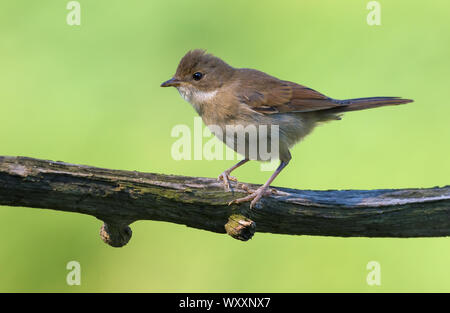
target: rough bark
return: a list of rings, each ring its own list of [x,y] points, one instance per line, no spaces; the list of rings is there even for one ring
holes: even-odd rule
[[[222,184],[215,179],[134,172],[108,169],[21,157],[0,157],[0,205],[33,207],[81,213],[94,216],[105,222],[101,230],[101,239],[113,246],[121,246],[127,243],[131,236],[131,229],[127,226],[137,220],[152,220],[172,222],[219,233],[228,232],[234,239],[249,240],[255,231],[281,234],[356,237],[433,237],[450,235],[450,186],[424,189],[342,190],[315,191],[277,188],[277,193],[263,199],[255,209],[249,209],[248,203],[228,206],[228,202],[239,196],[247,194],[240,184],[233,184],[234,193],[226,192]],[[247,184],[251,189],[257,186]]]

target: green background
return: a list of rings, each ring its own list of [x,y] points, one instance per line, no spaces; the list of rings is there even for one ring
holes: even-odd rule
[[[366,1],[236,1],[115,1],[111,0],[81,1],[81,27],[66,24],[67,1],[49,1],[2,0],[0,6],[0,155],[20,155],[111,168],[196,176],[215,177],[234,161],[174,161],[169,151],[175,139],[170,136],[171,127],[180,124],[193,125],[194,110],[173,89],[159,88],[160,83],[172,76],[180,59],[189,49],[204,48],[236,67],[257,68],[280,78],[304,84],[335,98],[351,98],[367,96],[401,96],[414,99],[413,104],[345,114],[344,120],[322,126],[292,150],[293,160],[273,185],[304,189],[362,189],[442,186],[450,183],[448,79],[450,75],[449,1],[380,1],[382,26],[368,26]],[[337,238],[277,235],[257,233],[251,241],[244,243],[222,235],[162,222],[142,221],[132,224],[133,238],[126,247],[115,249],[103,244],[98,235],[101,222],[91,217],[77,214],[26,208],[0,207],[0,291],[123,291],[196,292],[401,291],[450,291],[450,242],[448,238],[425,239],[395,239]],[[254,162],[235,172],[241,181],[262,183],[271,175]],[[81,263],[81,286],[68,286],[66,265],[71,259]],[[378,261],[381,266],[381,286],[369,287],[366,282],[368,261]]]

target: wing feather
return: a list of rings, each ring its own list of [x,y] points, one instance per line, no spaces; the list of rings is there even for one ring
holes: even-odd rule
[[[251,70],[243,82],[241,88],[239,88],[238,96],[241,102],[246,104],[252,109],[257,112],[265,114],[271,114],[293,112],[308,112],[328,109],[345,106],[345,104],[340,103],[310,88],[288,81],[283,81],[258,71]]]

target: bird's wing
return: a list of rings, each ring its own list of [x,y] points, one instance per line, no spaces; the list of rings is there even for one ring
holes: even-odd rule
[[[260,75],[257,77],[251,75],[248,81],[244,82],[237,95],[241,103],[245,103],[254,111],[265,114],[271,114],[291,112],[308,112],[329,109],[343,106],[344,105],[310,88],[288,81],[282,81],[268,75],[263,77]]]

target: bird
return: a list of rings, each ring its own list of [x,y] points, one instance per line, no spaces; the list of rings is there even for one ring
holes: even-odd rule
[[[229,204],[238,204],[250,201],[250,208],[254,208],[261,198],[276,192],[270,188],[272,182],[288,164],[291,159],[290,149],[299,142],[321,123],[341,119],[343,113],[368,109],[391,105],[407,104],[414,100],[397,97],[371,97],[340,100],[329,97],[317,91],[297,83],[280,79],[255,69],[233,67],[218,57],[201,49],[195,49],[189,51],[182,57],[172,78],[162,83],[160,87],[175,87],[183,98],[190,103],[206,125],[215,125],[222,133],[219,137],[217,131],[213,132],[218,138],[237,152],[243,154],[243,159],[220,174],[218,179],[222,181],[227,190],[231,190],[231,182],[237,179],[229,174],[251,160],[265,161],[258,155],[250,155],[249,151],[253,146],[258,150],[259,138],[266,136],[267,145],[270,147],[275,137],[272,132],[261,133],[260,127],[265,126],[277,129],[277,145],[274,150],[279,160],[279,165],[271,176],[265,183],[255,190],[248,190],[249,195],[233,200]],[[244,149],[239,150],[236,141],[236,133],[231,134],[227,133],[228,126],[241,127],[247,127],[254,124],[258,139],[255,141],[245,134]],[[225,139],[233,137],[230,144]]]

